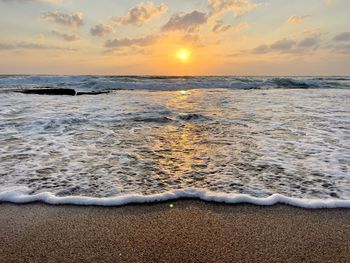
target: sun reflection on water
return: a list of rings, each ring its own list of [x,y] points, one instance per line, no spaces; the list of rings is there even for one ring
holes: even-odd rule
[[[209,149],[205,143],[207,136],[205,131],[204,124],[199,121],[188,121],[177,125],[173,123],[165,126],[161,129],[157,131],[157,139],[154,144],[152,151],[159,153],[159,159],[156,165],[157,165],[158,169],[168,174],[171,174],[174,180],[181,179],[181,182],[189,184],[195,180],[197,184],[202,180],[205,173],[203,172],[208,168],[209,162],[209,157],[214,149]],[[177,92],[167,101],[166,106],[171,110],[177,112],[180,116],[183,115],[190,116],[196,112],[196,104],[202,100],[202,92],[193,92],[182,90]]]

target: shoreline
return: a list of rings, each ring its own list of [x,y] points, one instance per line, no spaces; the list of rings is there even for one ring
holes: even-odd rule
[[[108,262],[152,262],[156,261],[175,262],[232,262],[236,261],[287,262],[311,261],[316,262],[344,262],[350,258],[350,209],[305,209],[285,205],[259,206],[240,204],[233,205],[192,200],[178,200],[165,202],[146,204],[136,204],[118,207],[79,206],[65,205],[54,206],[41,203],[23,204],[0,203],[0,256],[4,262],[47,262],[103,261]]]
[[[24,186],[20,186],[7,189],[0,193],[0,202],[8,202],[16,204],[28,204],[36,202],[42,202],[51,205],[67,205],[90,206],[117,207],[126,205],[141,204],[149,204],[161,202],[173,202],[176,200],[198,200],[206,202],[213,202],[233,205],[240,204],[247,204],[263,206],[269,206],[281,204],[284,205],[290,205],[296,207],[308,209],[317,209],[350,208],[350,199],[305,199],[293,197],[289,197],[281,194],[274,194],[267,197],[256,197],[245,194],[232,194],[212,192],[202,189],[181,189],[173,190],[162,193],[149,195],[131,194],[105,198],[81,196],[65,196],[61,197],[49,192],[43,192],[32,195],[32,190]]]

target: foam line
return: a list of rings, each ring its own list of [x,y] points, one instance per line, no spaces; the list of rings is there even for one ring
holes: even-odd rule
[[[238,204],[242,203],[251,204],[262,206],[270,206],[278,204],[278,203],[290,205],[297,207],[312,209],[327,208],[350,208],[350,200],[328,199],[304,199],[287,197],[279,194],[275,194],[265,198],[258,198],[243,194],[232,194],[218,193],[197,189],[193,189],[175,190],[160,194],[146,195],[133,194],[107,198],[99,198],[79,196],[73,196],[59,197],[49,192],[45,192],[31,195],[31,190],[26,187],[15,187],[13,188],[4,189],[0,191],[0,202],[8,202],[20,204],[36,202],[42,202],[54,205],[75,205],[88,206],[92,205],[97,206],[121,206],[129,204],[151,203],[174,200],[182,198],[194,198],[206,201],[217,202],[231,204]]]

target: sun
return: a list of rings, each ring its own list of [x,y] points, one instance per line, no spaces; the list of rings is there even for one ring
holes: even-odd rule
[[[188,58],[188,54],[186,52],[182,52],[180,55],[180,57],[182,60],[186,60]]]
[[[182,62],[187,62],[189,60],[190,56],[190,52],[186,49],[181,49],[177,51],[177,56],[176,54],[177,59],[178,59]]]

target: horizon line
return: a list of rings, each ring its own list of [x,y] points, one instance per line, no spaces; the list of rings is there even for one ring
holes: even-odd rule
[[[222,75],[218,74],[204,75],[175,75],[157,74],[153,75],[145,74],[54,74],[36,73],[30,74],[32,73],[24,73],[26,74],[16,73],[10,74],[0,73],[0,77],[9,76],[54,76],[52,77],[69,76],[73,77],[76,76],[84,76],[89,77],[87,76],[108,77],[164,77],[175,78],[198,77],[350,77],[350,73],[348,74],[343,74],[335,75],[331,74],[317,75],[309,75],[311,74],[301,75],[290,74],[282,75],[284,74],[278,75],[265,75],[261,74],[251,75],[236,75],[232,74]]]

